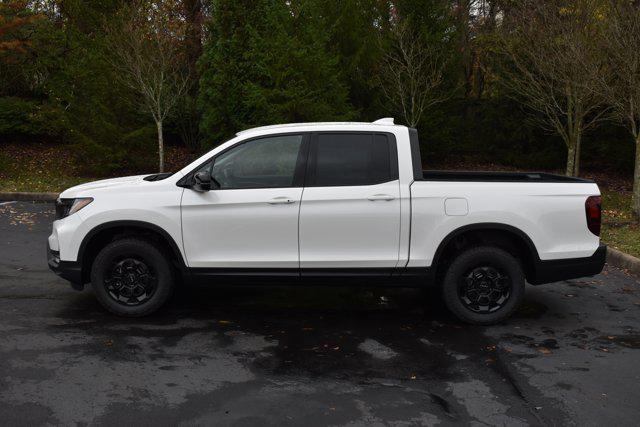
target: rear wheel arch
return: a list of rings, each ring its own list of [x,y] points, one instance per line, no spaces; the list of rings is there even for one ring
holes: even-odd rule
[[[150,241],[157,245],[167,256],[174,264],[175,268],[182,272],[186,271],[186,264],[179,247],[173,238],[164,230],[160,227],[154,224],[142,221],[114,221],[102,224],[92,229],[84,238],[80,246],[77,259],[81,263],[83,284],[89,282],[91,268],[96,256],[106,245],[115,240],[128,237],[134,237]]]
[[[527,234],[518,228],[509,225],[498,223],[480,223],[461,227],[448,234],[440,244],[435,252],[432,264],[435,268],[437,278],[441,277],[455,256],[472,247],[479,246],[494,246],[509,252],[519,259],[526,277],[530,277],[535,272],[535,266],[540,260],[537,250],[533,242]]]

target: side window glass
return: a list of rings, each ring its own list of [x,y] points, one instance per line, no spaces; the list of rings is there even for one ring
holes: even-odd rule
[[[302,143],[303,135],[285,135],[261,138],[242,143],[217,157],[214,162],[212,170],[212,176],[220,185],[220,189],[267,188],[274,188],[289,187],[293,185],[297,161]]]
[[[315,186],[353,186],[377,184],[394,180],[391,168],[391,148],[387,136],[381,134],[330,133],[318,135],[316,154]]]
[[[194,174],[200,172],[209,172],[211,169],[213,161],[213,159],[209,159],[206,163],[201,166],[196,170],[193,172]]]

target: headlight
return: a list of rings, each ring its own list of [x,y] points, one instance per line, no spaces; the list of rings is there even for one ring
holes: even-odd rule
[[[61,219],[73,214],[77,212],[89,204],[95,199],[88,197],[86,198],[70,198],[66,199],[58,198],[56,201],[56,214],[55,219]]]

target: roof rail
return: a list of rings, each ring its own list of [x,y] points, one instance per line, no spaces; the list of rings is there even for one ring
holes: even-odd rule
[[[324,126],[331,125],[338,126],[361,125],[368,125],[372,124],[379,125],[394,125],[394,118],[382,118],[372,123],[368,122],[321,122],[299,123],[280,124],[257,127],[249,129],[244,130],[236,133],[237,136],[248,133],[258,131],[272,129],[289,128],[293,128],[305,126]]]

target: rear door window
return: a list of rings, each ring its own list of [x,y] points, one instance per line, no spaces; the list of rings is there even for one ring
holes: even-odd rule
[[[378,184],[398,179],[397,164],[397,154],[394,137],[386,134],[362,133],[319,133],[312,147],[312,160],[310,166],[310,178],[308,182],[310,186],[361,186]]]

